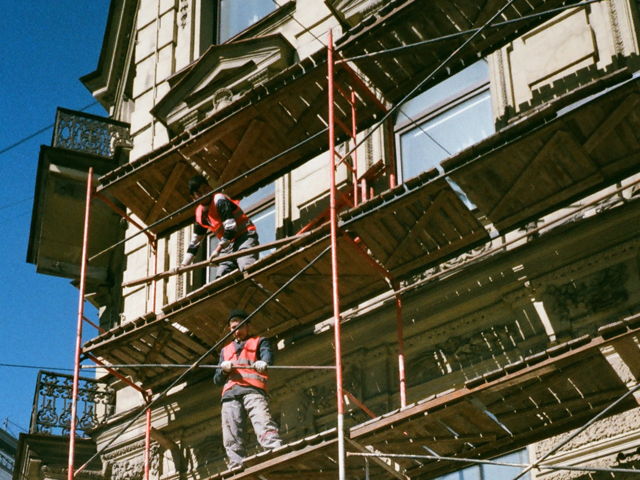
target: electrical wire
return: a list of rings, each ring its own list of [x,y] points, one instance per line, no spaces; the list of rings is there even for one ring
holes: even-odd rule
[[[32,196],[22,199],[23,200],[18,200],[14,202],[2,205],[0,205],[0,210],[2,210],[8,208],[33,200],[34,196]]]
[[[32,365],[17,364],[5,363],[0,363],[0,367],[12,368],[33,369],[43,370],[64,371],[73,371],[73,369],[69,368],[55,367],[51,367]]]
[[[1,155],[7,152],[28,141],[54,127],[56,123],[53,123],[40,129],[10,145],[0,150],[0,155]],[[81,108],[79,111],[84,111],[93,106],[99,103],[98,102],[94,102]]]

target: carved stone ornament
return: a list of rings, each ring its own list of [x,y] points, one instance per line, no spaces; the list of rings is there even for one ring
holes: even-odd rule
[[[187,24],[188,24],[189,6],[189,0],[180,0],[179,9],[179,23],[181,28],[186,28]]]
[[[115,462],[111,465],[111,480],[142,480],[144,469],[144,464],[141,458],[132,459]]]
[[[559,285],[549,285],[546,289],[546,295],[549,300],[548,306],[553,313],[564,318],[575,318],[592,314],[612,308],[625,302],[630,297],[625,285],[629,276],[626,264],[617,264],[599,271],[591,275]]]
[[[223,108],[229,104],[233,101],[233,94],[231,90],[225,88],[221,88],[214,93],[212,100],[213,110],[217,111]]]

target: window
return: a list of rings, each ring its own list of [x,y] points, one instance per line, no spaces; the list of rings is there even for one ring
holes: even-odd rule
[[[476,143],[495,132],[491,106],[488,81],[488,68],[486,60],[481,60],[450,77],[436,86],[417,96],[402,105],[396,124],[397,143],[400,161],[401,177],[404,182],[431,168],[438,168],[441,161]]]
[[[261,244],[269,243],[276,240],[275,198],[275,183],[270,183],[248,196],[241,200],[241,204],[249,216],[256,227]],[[259,255],[263,257],[271,251],[264,251]]]
[[[213,0],[217,2],[217,43],[223,43],[255,23],[279,7],[274,0]]]
[[[446,475],[438,478],[437,480],[511,480],[520,473],[524,468],[518,467],[497,465],[479,464]],[[495,461],[516,464],[528,464],[528,454],[527,450],[522,450],[494,459]],[[528,473],[523,476],[523,480],[530,480],[530,474]]]

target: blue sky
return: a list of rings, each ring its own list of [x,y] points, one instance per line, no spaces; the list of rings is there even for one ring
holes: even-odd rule
[[[0,152],[53,123],[57,106],[79,110],[95,101],[80,81],[79,77],[96,70],[110,0],[0,0],[0,42],[3,52],[0,62]],[[14,148],[0,154],[0,229],[2,233],[0,248],[0,267],[4,281],[0,293],[0,363],[72,368],[76,327],[78,292],[66,279],[36,274],[34,265],[26,263],[26,256],[36,169],[40,144],[50,145],[52,130],[48,130]],[[14,434],[19,433],[18,425],[28,429],[37,374],[37,370],[0,366],[0,427],[4,428],[6,417],[10,421],[8,430]],[[84,111],[102,116],[107,115],[98,104]],[[88,325],[84,325],[85,332],[91,337],[96,332]],[[95,319],[94,312],[87,310],[87,316]]]

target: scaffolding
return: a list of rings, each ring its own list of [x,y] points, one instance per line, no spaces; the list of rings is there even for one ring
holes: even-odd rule
[[[237,290],[258,282],[264,291],[257,295],[246,323],[259,312],[270,307],[268,330],[280,332],[292,327],[273,300],[287,303],[286,289],[309,269],[323,262],[331,282],[317,291],[331,294],[331,308],[314,303],[298,310],[300,325],[331,312],[334,331],[335,366],[288,366],[292,368],[319,368],[336,370],[336,428],[273,451],[268,458],[283,457],[281,466],[275,460],[265,467],[261,455],[249,460],[245,471],[220,474],[211,478],[248,478],[268,468],[286,468],[288,462],[307,460],[326,464],[326,452],[337,450],[337,475],[340,480],[347,478],[347,457],[365,457],[368,479],[370,462],[387,474],[399,479],[445,472],[449,462],[492,463],[486,460],[443,454],[432,455],[404,454],[397,451],[409,440],[471,446],[475,456],[486,458],[514,445],[525,445],[540,438],[540,431],[530,431],[537,411],[525,411],[526,398],[536,394],[530,380],[535,377],[542,390],[548,383],[571,380],[586,397],[580,403],[568,392],[561,392],[545,414],[558,417],[562,402],[571,402],[576,415],[566,421],[558,420],[552,432],[561,433],[581,423],[586,428],[603,415],[637,406],[632,397],[640,385],[626,386],[610,368],[600,349],[611,345],[626,361],[636,378],[640,378],[639,364],[631,357],[639,353],[640,315],[635,315],[602,330],[598,338],[580,338],[468,382],[463,389],[407,405],[402,300],[405,289],[398,280],[422,266],[432,264],[489,241],[489,234],[440,174],[431,170],[399,187],[391,174],[389,190],[378,199],[370,198],[365,176],[358,173],[356,151],[364,140],[358,141],[358,125],[382,127],[395,109],[387,109],[347,63],[358,42],[371,31],[366,28],[346,37],[337,62],[331,32],[328,37],[325,63],[316,54],[310,62],[326,65],[326,74],[316,65],[307,72],[288,72],[296,79],[306,77],[307,83],[293,84],[302,92],[326,76],[327,124],[305,132],[306,139],[241,173],[221,186],[241,191],[250,173],[257,172],[262,180],[296,166],[325,143],[329,152],[329,232],[324,224],[293,238],[282,239],[259,249],[282,246],[275,261],[246,275],[231,275],[216,282],[215,292],[205,287],[200,297],[178,302],[161,317],[156,316],[157,282],[167,276],[211,265],[210,260],[173,272],[158,272],[156,233],[183,220],[195,202],[184,204],[184,198],[170,199],[160,190],[164,205],[150,207],[146,198],[136,212],[149,226],[136,225],[147,236],[154,255],[154,274],[125,284],[129,286],[152,282],[153,312],[134,325],[134,334],[139,338],[164,331],[165,347],[187,353],[166,363],[108,362],[99,359],[109,351],[120,350],[112,359],[138,360],[126,352],[129,338],[119,343],[118,332],[103,332],[83,349],[81,344],[85,297],[84,280],[87,264],[92,198],[100,198],[131,223],[133,219],[93,188],[93,170],[88,173],[79,294],[68,472],[70,480],[94,458],[75,470],[74,449],[77,384],[83,355],[143,394],[145,406],[118,434],[122,433],[145,414],[144,479],[149,480],[151,411],[175,385],[196,368],[216,367],[205,363],[216,349],[233,334],[199,327],[200,301],[233,298]],[[378,417],[343,386],[341,331],[343,305],[352,306],[362,299],[384,293],[391,287],[396,313],[399,410]],[[456,156],[443,164],[448,177],[459,183],[502,233],[598,186],[608,185],[630,166],[614,166],[604,179],[601,175],[586,182],[576,174],[572,188],[562,193],[557,185],[526,199],[528,209],[511,208],[508,201],[519,192],[519,180],[503,183],[510,188],[499,198],[486,198],[487,185],[476,180],[491,155],[509,155],[509,151],[546,138],[557,142],[558,129],[549,123],[536,124],[505,145],[500,138],[491,138],[479,148]],[[517,0],[509,0],[444,58],[422,80],[415,81],[400,95],[396,84],[379,76],[383,66],[366,56],[358,67],[397,106],[440,76],[446,65],[469,45],[482,52],[501,34],[487,31],[509,22],[496,22]],[[379,242],[382,228],[370,214],[395,215],[400,205],[420,211],[410,223],[423,229],[432,244],[418,255],[398,253],[406,238],[394,239],[391,251]],[[593,100],[581,116],[606,111],[640,88],[637,81],[625,79],[613,91]],[[160,152],[160,160],[179,161],[189,150],[194,155],[210,140],[204,133],[200,137],[189,135]],[[353,179],[352,206],[340,216],[335,174],[339,165],[349,163]],[[373,419],[346,430],[344,424],[346,396]],[[164,384],[152,370],[170,366],[185,370],[172,375],[170,385],[155,395],[152,388]],[[501,409],[504,396],[521,405],[522,417],[516,421]],[[521,475],[532,469],[580,468],[542,463],[558,446],[533,465],[509,464],[524,468]],[[265,272],[279,269],[297,272],[279,285],[270,281]],[[373,279],[354,284],[341,282],[343,269],[364,277],[375,271]],[[136,176],[158,158],[153,155],[127,168]],[[607,132],[595,131],[584,146],[593,153]],[[353,142],[353,147],[336,162],[336,145],[340,141]],[[174,187],[185,171],[166,161]],[[198,126],[200,133],[218,128],[230,130],[229,125],[208,123]],[[167,318],[198,334],[197,340],[171,326]],[[116,174],[106,176],[103,190],[119,181]],[[625,108],[603,118],[628,119]],[[144,388],[127,378],[142,372]],[[259,98],[263,112],[268,106],[269,91]],[[595,371],[601,383],[596,389],[589,388]],[[386,452],[371,445],[398,445]],[[356,118],[358,104],[364,107],[365,116]],[[638,473],[629,469],[605,469],[611,472]],[[343,121],[335,111],[350,115],[350,122]],[[292,153],[297,148],[305,151],[295,161]],[[538,19],[544,14],[538,12],[522,19]],[[571,2],[570,6],[581,6],[595,1]],[[168,207],[173,200],[183,204],[172,210]],[[229,117],[222,120],[238,125],[238,118]],[[628,184],[611,195],[633,188]],[[594,404],[600,410],[595,417],[591,415]],[[442,428],[445,424],[456,425],[456,430]],[[551,195],[554,203],[540,201]],[[237,113],[239,118],[247,117],[245,110]],[[546,168],[542,158],[536,167]],[[390,7],[382,15],[393,15]],[[328,133],[328,143],[320,137]],[[157,218],[168,209],[166,217]]]

